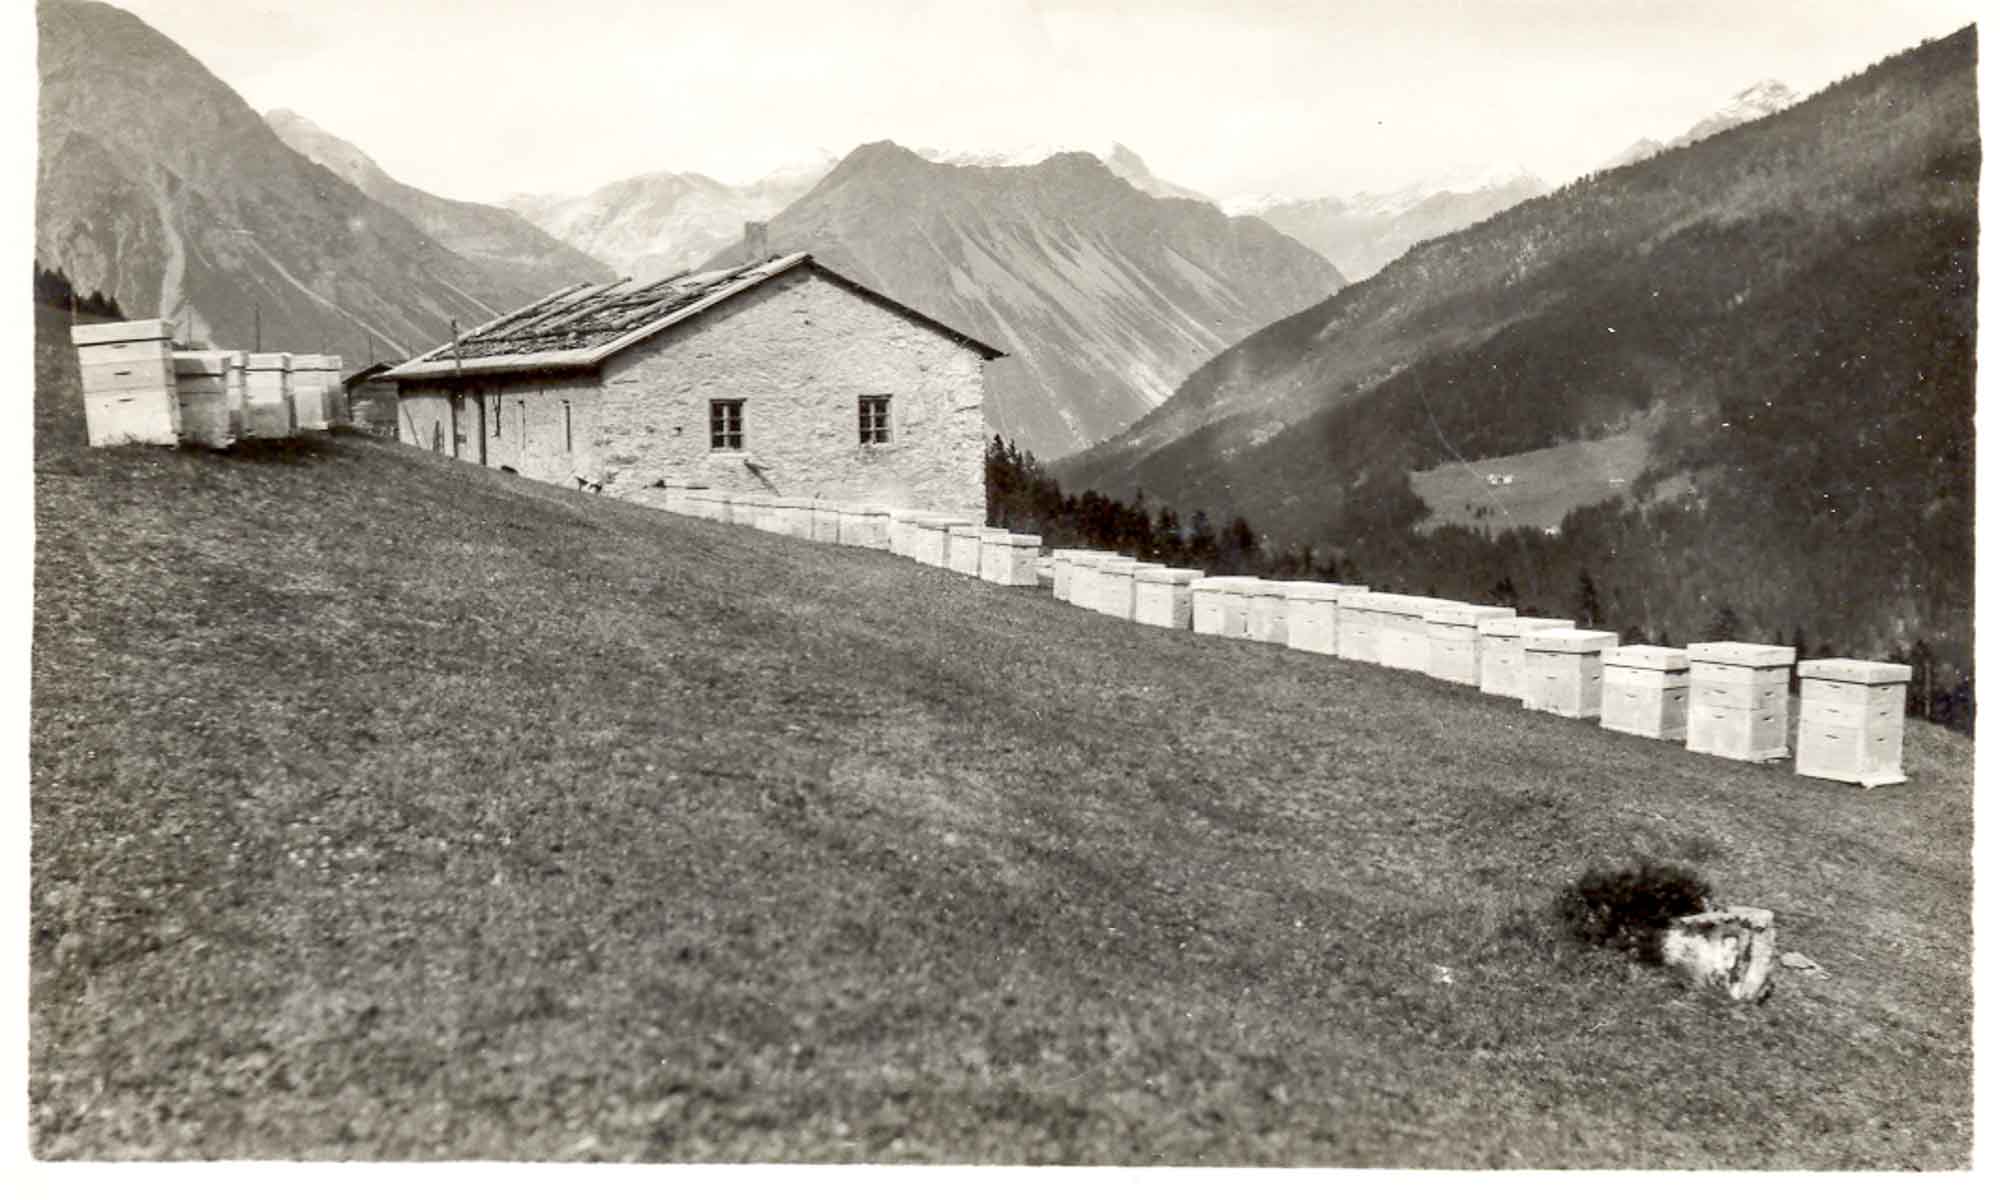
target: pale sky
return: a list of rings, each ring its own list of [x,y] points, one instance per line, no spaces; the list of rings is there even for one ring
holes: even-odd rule
[[[287,106],[362,148],[402,181],[448,196],[491,201],[516,191],[579,192],[650,170],[696,170],[736,183],[802,158],[883,138],[949,148],[1124,141],[1161,176],[1220,198],[1268,190],[1303,196],[1395,187],[1449,169],[1520,166],[1556,183],[1597,165],[1639,137],[1672,137],[1751,83],[1773,77],[1804,93],[1975,18],[1974,0],[1645,0],[1406,0],[1402,3],[1032,0],[872,2],[574,0],[126,0],[122,4],[177,41],[260,110]]]

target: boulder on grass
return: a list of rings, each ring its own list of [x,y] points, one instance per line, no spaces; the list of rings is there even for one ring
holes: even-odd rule
[[[1677,917],[1668,926],[1662,944],[1662,957],[1667,965],[1680,969],[1696,986],[1716,988],[1735,1000],[1762,1000],[1771,988],[1770,976],[1776,961],[1772,911],[1748,907],[1729,908]]]

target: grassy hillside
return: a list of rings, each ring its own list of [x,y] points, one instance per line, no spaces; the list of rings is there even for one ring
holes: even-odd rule
[[[1140,628],[871,552],[808,544],[592,498],[356,437],[322,437],[225,453],[85,449],[59,323],[46,319],[37,417],[30,1098],[33,1148],[42,1157],[574,1158],[1561,1166],[1964,1167],[1970,1151],[1970,740],[1927,726],[1910,730],[1907,786],[1870,794],[1594,730],[1426,680],[1283,650]],[[1697,867],[1725,900],[1774,907],[1782,941],[1828,967],[1821,978],[1787,974],[1768,1004],[1736,1011],[1559,935],[1548,902],[1585,867],[1642,853]]]
[[[1199,369],[1165,405],[1118,438],[1056,468],[1068,488],[1128,497],[1139,490],[1180,510],[1243,516],[1275,541],[1339,550],[1382,585],[1480,594],[1503,580],[1547,579],[1536,604],[1559,606],[1585,569],[1627,597],[1612,622],[1689,637],[1729,607],[1760,637],[1805,634],[1855,656],[1883,656],[1921,640],[1961,670],[1971,669],[1973,403],[1979,141],[1973,29],[1902,54],[1771,117],[1527,202],[1471,229],[1418,247],[1371,279],[1240,343]],[[1427,510],[1410,476],[1599,438],[1638,422],[1653,429],[1629,496],[1603,503],[1579,490],[1558,545],[1531,538],[1416,537],[1426,519],[1474,524],[1462,511]]]

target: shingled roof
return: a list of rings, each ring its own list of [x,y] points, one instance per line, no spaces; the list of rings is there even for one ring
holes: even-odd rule
[[[991,360],[1005,353],[839,274],[813,260],[809,253],[796,253],[733,268],[682,274],[640,285],[624,280],[604,285],[577,284],[460,335],[457,349],[446,343],[387,372],[386,378],[404,380],[444,377],[464,373],[592,367],[620,351],[664,331],[728,299],[794,270],[806,269],[972,349]]]

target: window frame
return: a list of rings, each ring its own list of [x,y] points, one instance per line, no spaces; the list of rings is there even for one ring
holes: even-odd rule
[[[893,394],[881,393],[877,394],[859,394],[857,404],[859,444],[864,447],[888,446],[894,443]],[[871,432],[877,436],[870,437]]]
[[[743,453],[746,447],[744,410],[748,399],[743,397],[717,397],[709,399],[709,417],[710,453],[725,454]]]

